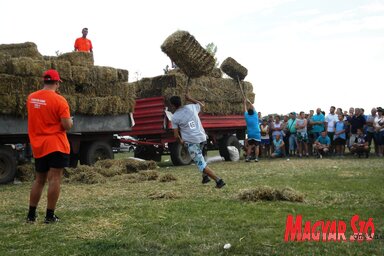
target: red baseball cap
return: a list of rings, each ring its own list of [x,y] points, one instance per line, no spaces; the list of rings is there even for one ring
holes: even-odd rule
[[[52,69],[45,71],[43,75],[43,76],[44,81],[57,81],[62,82],[62,80],[60,78],[59,74],[56,70]]]

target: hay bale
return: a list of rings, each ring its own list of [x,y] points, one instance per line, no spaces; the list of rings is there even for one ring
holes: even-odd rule
[[[0,93],[7,94],[17,93],[21,91],[22,90],[21,85],[22,85],[21,78],[17,76],[5,74],[0,74]]]
[[[286,187],[277,191],[277,199],[279,200],[295,202],[304,202],[304,195],[301,193],[289,187]]]
[[[149,198],[154,200],[159,199],[176,199],[181,197],[177,193],[170,191],[157,191],[148,195]]]
[[[268,186],[260,186],[253,189],[247,189],[240,191],[240,192],[237,197],[241,200],[244,201],[257,201],[264,200],[271,201],[276,200],[276,190]]]
[[[44,71],[50,68],[49,64],[43,60],[38,60],[27,57],[22,57],[18,58],[11,58],[7,63],[7,73],[20,76],[35,76],[40,77],[43,75]]]
[[[151,161],[141,161],[133,159],[125,159],[126,174],[127,173],[132,173],[137,172],[143,170],[152,170],[157,169],[157,165],[155,161],[149,160]],[[157,175],[158,177],[158,172]],[[149,174],[151,174],[150,172]]]
[[[99,83],[109,83],[118,81],[118,74],[116,69],[111,67],[97,66],[95,66],[91,68],[92,81],[95,81]]]
[[[87,52],[80,52],[76,51],[78,52],[70,52],[59,55],[57,58],[59,60],[69,61],[73,66],[80,66],[91,67],[95,64],[94,63],[93,53]]]
[[[244,80],[248,73],[248,70],[231,57],[226,58],[221,65],[221,68],[227,75],[236,80],[239,78],[239,80]]]
[[[10,44],[1,44],[0,47],[0,53],[4,53],[11,56],[16,58],[21,57],[28,57],[36,59],[43,59],[42,55],[39,52],[35,43],[29,42],[24,42],[26,43]]]
[[[179,68],[183,70],[189,77],[197,77],[208,74],[211,72],[215,64],[215,60],[213,56],[201,46],[197,40],[190,34],[186,31],[176,31],[167,38],[161,46],[162,51],[168,55],[176,64]]]
[[[220,68],[214,68],[211,73],[208,74],[209,77],[220,78],[222,78],[222,72]]]
[[[129,77],[129,73],[128,70],[121,69],[117,69],[118,81],[121,82],[128,82]]]
[[[11,59],[11,56],[7,54],[3,53],[0,52],[0,73],[7,73],[8,67],[8,63]]]
[[[23,182],[27,182],[34,181],[35,177],[35,168],[34,164],[26,164],[22,165],[18,165],[16,169],[16,175],[15,177],[19,180]]]
[[[73,83],[77,85],[86,84],[91,84],[92,79],[91,78],[91,72],[89,67],[72,65],[74,66],[71,66],[72,80]]]
[[[162,175],[159,180],[161,182],[168,182],[175,181],[178,179],[175,176],[170,173],[165,173],[167,174]]]
[[[55,59],[50,61],[51,63],[51,68],[57,70],[59,73],[61,80],[66,81],[72,81],[72,74],[71,63],[68,61]]]

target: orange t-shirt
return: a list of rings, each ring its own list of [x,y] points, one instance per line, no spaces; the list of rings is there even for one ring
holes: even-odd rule
[[[68,154],[70,153],[70,147],[66,132],[61,123],[61,118],[70,118],[69,106],[65,98],[53,91],[49,90],[39,90],[29,95],[27,100],[28,120],[28,132],[34,158],[39,158],[56,151]]]
[[[81,51],[89,52],[93,49],[92,44],[90,40],[86,38],[81,37],[76,39],[75,44],[74,46],[76,50]]]

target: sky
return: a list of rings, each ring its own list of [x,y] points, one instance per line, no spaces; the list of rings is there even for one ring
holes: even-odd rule
[[[308,111],[320,107],[328,113],[331,105],[347,110],[351,107],[363,107],[368,114],[372,107],[384,106],[384,0],[219,0],[196,0],[192,1],[172,0],[111,0],[107,1],[41,0],[1,0],[0,5],[0,44],[34,42],[43,55],[55,56],[57,51],[62,53],[73,51],[74,40],[81,35],[82,27],[89,27],[88,38],[93,42],[95,65],[128,69],[130,82],[141,78],[162,75],[166,65],[170,65],[170,59],[161,51],[160,46],[169,35],[178,30],[186,30],[196,38],[203,47],[212,41],[218,48],[216,56],[220,63],[228,57],[232,57],[248,69],[248,75],[245,79],[253,84],[255,95],[255,108],[264,114],[271,113],[284,114],[293,111]]]

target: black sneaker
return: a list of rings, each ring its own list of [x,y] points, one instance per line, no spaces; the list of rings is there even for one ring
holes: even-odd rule
[[[206,184],[210,182],[212,180],[208,177],[210,176],[203,176],[202,183],[202,184]]]
[[[27,223],[35,223],[36,221],[37,216],[36,215],[34,216],[27,216],[27,220],[26,218]]]
[[[247,156],[245,160],[245,162],[250,162],[251,161],[251,157]]]
[[[216,182],[216,188],[221,188],[226,185],[222,179],[220,179],[220,180]]]
[[[52,216],[54,217],[45,217],[44,223],[47,224],[58,222],[60,221],[58,220],[60,220],[58,216],[54,215]]]

